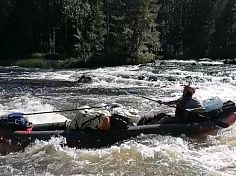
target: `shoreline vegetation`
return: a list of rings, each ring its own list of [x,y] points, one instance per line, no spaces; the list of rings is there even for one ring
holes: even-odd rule
[[[120,63],[114,62],[110,62],[110,59],[107,63],[107,60],[101,61],[96,61],[90,60],[86,63],[80,60],[82,59],[70,58],[62,60],[55,60],[46,59],[42,57],[33,57],[31,58],[14,61],[2,61],[5,63],[0,63],[1,66],[17,66],[27,68],[39,68],[44,69],[53,68],[57,69],[74,68],[96,68],[110,66],[132,65],[146,64],[155,62],[155,60],[150,62],[135,63],[123,62],[124,63],[118,62]],[[235,65],[236,63],[236,59],[226,59],[224,60],[220,60],[225,64],[231,64]],[[161,58],[159,60],[163,61],[167,61],[170,59],[165,59]],[[197,59],[193,59],[197,61],[201,61],[203,59],[201,58]],[[215,61],[208,58],[204,58],[208,61]]]
[[[83,59],[73,57],[67,58],[60,57],[56,55],[50,56],[50,58],[48,58],[39,53],[35,54],[34,53],[31,57],[23,59],[11,60],[0,60],[0,65],[3,66],[15,66],[37,68],[94,68],[110,66],[132,65],[135,65],[149,63],[156,61],[154,60],[143,60],[139,62],[134,62],[129,59],[121,59],[116,56],[103,56],[87,58],[85,62]]]
[[[14,65],[24,67],[55,68],[69,68],[96,67],[141,64],[153,62],[160,59],[169,60],[167,59],[184,60],[206,58],[213,60],[221,60],[225,59],[226,64],[236,64],[236,1],[208,0],[137,0],[133,1],[127,0],[51,0],[36,0],[32,1],[24,0],[2,0],[0,3],[0,65],[5,66]]]

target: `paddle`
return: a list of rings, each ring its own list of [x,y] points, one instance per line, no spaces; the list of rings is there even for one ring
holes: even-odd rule
[[[204,115],[199,114],[198,113],[199,117],[205,118],[211,121],[217,125],[218,126],[224,128],[226,128],[230,126],[229,124],[223,122],[216,119],[213,119],[209,117]],[[138,96],[144,98],[148,100],[150,100],[156,102],[160,104],[169,105],[167,106],[173,107],[173,106],[166,104],[159,100],[156,100],[148,97],[142,96]],[[196,109],[186,109],[186,111],[188,111],[190,113],[194,113],[195,110],[196,112]]]
[[[40,112],[28,113],[22,113],[22,115],[34,115],[39,114],[52,113],[63,112],[74,111],[81,110],[92,109],[101,108],[109,106],[111,106],[110,104],[106,104],[108,105],[100,106],[87,107],[81,108],[69,109],[61,110],[47,111]],[[117,107],[120,105],[114,104],[113,103],[112,108]]]
[[[142,96],[141,95],[138,97],[141,97],[145,99],[150,100],[156,102],[160,104],[164,104],[159,100],[155,100],[148,97]]]
[[[142,96],[141,95],[138,97],[142,97],[142,98],[156,102],[160,104],[162,104],[172,107],[176,107],[172,105],[174,104],[168,104],[164,103],[160,100],[156,100],[148,97]]]

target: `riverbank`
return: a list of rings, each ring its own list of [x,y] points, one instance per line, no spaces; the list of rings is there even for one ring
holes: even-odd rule
[[[52,54],[43,56],[39,53],[34,53],[31,57],[20,59],[6,59],[0,60],[0,65],[3,66],[16,66],[28,68],[46,68],[44,69],[51,68],[61,69],[74,68],[91,68],[106,67],[113,66],[130,65],[134,65],[145,64],[154,62],[158,60],[164,60],[162,61],[168,60],[167,58],[163,58],[163,56],[156,56],[155,59],[150,59],[146,58],[142,59],[132,59],[116,56],[103,56],[91,57],[86,59],[82,59],[74,57],[66,57],[63,55]],[[222,59],[224,60],[219,60],[221,61],[225,64],[231,64],[235,65],[236,64],[236,60],[234,59]],[[189,60],[204,61],[214,61],[214,59],[204,58],[199,58],[197,59],[191,59]]]
[[[156,60],[154,59],[145,58],[143,59],[131,59],[123,57],[109,55],[107,56],[101,56],[91,57],[86,59],[82,59],[74,57],[67,57],[55,54],[53,55],[49,55],[43,56],[40,54],[36,53],[31,56],[31,57],[20,59],[14,60],[16,59],[6,59],[0,60],[0,65],[3,66],[17,66],[29,68],[94,68],[110,66],[132,65],[144,64],[147,63],[153,62]],[[161,59],[161,57],[157,57],[156,59]]]

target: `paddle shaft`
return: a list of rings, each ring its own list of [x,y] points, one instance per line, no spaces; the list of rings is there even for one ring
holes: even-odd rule
[[[35,115],[40,114],[53,113],[62,112],[75,111],[79,110],[92,109],[101,108],[106,107],[106,105],[104,106],[99,106],[89,107],[81,108],[69,109],[61,110],[47,111],[42,112],[28,113],[23,113],[23,115]]]
[[[158,100],[155,100],[151,98],[143,96],[139,96],[145,99],[150,100],[156,102],[160,104],[162,104],[164,104],[160,102],[162,101]]]
[[[160,104],[163,104],[173,108],[174,106],[175,108],[175,104],[171,104],[165,103],[160,100],[156,100],[145,96],[139,96],[145,99],[150,100],[156,102]]]

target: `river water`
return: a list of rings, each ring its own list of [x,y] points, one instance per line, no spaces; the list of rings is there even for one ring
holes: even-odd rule
[[[198,87],[196,95],[201,101],[217,96],[223,100],[229,100],[236,101],[236,66],[230,65],[225,65],[221,62],[199,61],[159,61],[155,63],[145,65],[131,66],[109,67],[94,69],[49,70],[33,69],[26,69],[15,67],[0,67],[0,113],[4,114],[13,111],[20,111],[26,113],[79,108],[84,105],[96,105],[102,103],[113,102],[120,103],[129,108],[137,109],[141,115],[162,112],[173,114],[174,109],[139,97],[141,95],[166,101],[175,99],[181,96],[183,86],[190,82]],[[61,144],[66,143],[64,138],[53,138],[49,141],[38,141],[27,147],[24,151],[11,153],[6,155],[0,155],[0,175],[136,175],[213,175],[236,175],[236,128],[234,124],[229,128],[220,130],[217,135],[209,135],[204,138],[189,138],[184,136],[178,137],[155,135],[142,135],[107,148],[93,149],[82,149],[70,148]],[[38,123],[62,121],[76,117],[76,112],[68,112],[27,116],[32,123]],[[84,74],[92,77],[92,83],[77,83],[78,78]]]

